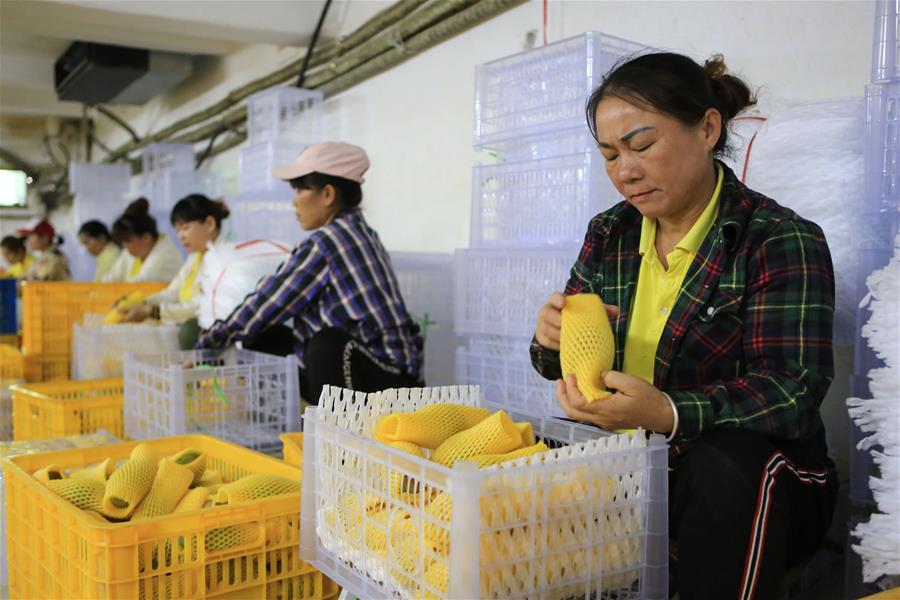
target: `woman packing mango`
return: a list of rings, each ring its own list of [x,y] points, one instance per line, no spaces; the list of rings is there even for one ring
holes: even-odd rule
[[[159,234],[156,221],[149,213],[149,202],[144,198],[139,198],[131,203],[124,212],[113,224],[112,230],[113,238],[125,248],[103,281],[108,282],[170,282],[182,266],[182,258],[179,251],[167,236]]]
[[[91,220],[82,224],[78,233],[79,241],[84,247],[96,260],[96,267],[93,281],[103,281],[106,275],[110,273],[122,252],[121,248],[115,243],[106,225],[97,220]]]
[[[227,206],[221,201],[212,200],[201,194],[191,194],[178,201],[172,209],[170,218],[180,242],[189,253],[181,268],[165,290],[123,310],[122,322],[140,322],[149,318],[182,323],[178,334],[180,345],[185,350],[193,348],[199,332],[197,316],[202,295],[199,275],[207,249],[224,241],[225,236],[221,234],[221,222],[230,215]]]
[[[275,169],[272,175],[289,183],[294,191],[293,205],[301,228],[314,232],[297,247],[273,275],[262,279],[255,290],[227,318],[219,320],[199,335],[198,348],[220,348],[240,340],[245,347],[279,355],[296,354],[301,364],[301,396],[308,401],[317,403],[323,384],[370,392],[387,388],[421,386],[423,341],[418,327],[405,307],[389,257],[374,230],[367,223],[361,210],[363,176],[370,164],[364,149],[347,143],[327,142],[308,146],[293,163]],[[293,319],[291,329],[281,324]]]
[[[786,571],[813,554],[828,529],[835,503],[836,473],[828,454],[820,406],[833,377],[832,330],[834,278],[828,246],[821,227],[746,186],[720,159],[726,153],[730,120],[755,102],[749,86],[727,70],[721,55],[700,64],[678,53],[650,53],[624,62],[609,73],[587,101],[587,120],[610,179],[624,200],[593,218],[563,294],[554,294],[540,312],[531,351],[534,366],[543,377],[557,380],[557,397],[568,416],[609,429],[641,427],[666,434],[670,438],[669,517],[675,589],[682,598],[773,598]],[[577,294],[593,294],[594,312],[609,315],[616,342],[610,365],[580,372],[577,364],[566,365],[566,314]]]

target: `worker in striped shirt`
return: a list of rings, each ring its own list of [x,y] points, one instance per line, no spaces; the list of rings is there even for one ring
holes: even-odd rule
[[[218,320],[198,337],[197,348],[220,348],[240,340],[245,348],[281,355],[294,354],[300,361],[302,398],[316,404],[324,384],[366,392],[398,387],[422,386],[423,339],[419,328],[406,309],[390,260],[376,232],[368,225],[360,209],[364,176],[370,164],[366,152],[358,146],[339,142],[327,142],[310,145],[292,163],[276,168],[272,175],[289,183],[294,191],[293,205],[301,228],[314,232],[295,248],[273,275],[263,278],[252,293],[226,319]]]

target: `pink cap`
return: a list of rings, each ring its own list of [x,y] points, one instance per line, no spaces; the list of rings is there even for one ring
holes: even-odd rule
[[[289,180],[304,176],[314,172],[343,178],[360,183],[364,182],[364,174],[369,168],[369,160],[365,150],[358,146],[341,142],[325,142],[310,145],[291,163],[277,167],[272,172],[273,177],[283,180]]]

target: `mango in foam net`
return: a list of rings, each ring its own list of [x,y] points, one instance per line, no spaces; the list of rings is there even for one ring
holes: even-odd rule
[[[42,483],[46,483],[53,480],[59,480],[67,478],[64,471],[60,466],[53,464],[44,467],[33,473],[33,477]]]
[[[410,442],[418,446],[434,450],[449,437],[459,432],[474,426],[489,416],[489,412],[482,408],[445,403],[428,406],[413,413],[397,413],[385,416],[380,419],[375,430],[375,439],[384,443],[401,441]]]
[[[138,291],[134,291],[116,304],[106,315],[104,319],[104,324],[116,324],[122,321],[123,315],[120,310],[129,308],[134,305],[142,303],[145,299],[145,293]]]
[[[602,379],[602,374],[612,368],[615,355],[615,340],[602,299],[595,294],[577,294],[566,297],[566,303],[562,311],[562,323],[560,337],[560,361],[563,375],[575,374],[578,389],[588,402],[600,400],[610,396]]]
[[[171,458],[174,463],[187,467],[193,473],[192,487],[200,484],[205,472],[206,462],[206,457],[201,451],[191,448],[187,448],[172,456]]]
[[[71,478],[45,481],[45,485],[52,491],[80,509],[87,511],[101,512],[105,487],[104,483],[88,478]]]
[[[129,459],[111,475],[106,485],[102,512],[105,516],[117,519],[124,519],[130,517],[139,504],[151,489],[159,464],[159,456],[153,448],[146,444],[138,444],[132,451]]]
[[[171,459],[162,459],[150,490],[141,502],[132,516],[133,521],[147,519],[171,514],[187,492],[190,485],[194,478],[194,473],[187,467],[176,463]]]
[[[437,447],[431,457],[432,461],[445,466],[452,466],[457,460],[466,460],[472,457],[487,454],[501,454],[522,448],[522,434],[518,428],[504,411],[499,411],[481,421],[475,426],[457,433],[450,437]]]
[[[107,458],[97,464],[75,471],[71,475],[72,478],[83,478],[92,479],[101,483],[105,484],[116,468],[115,462],[111,458]]]

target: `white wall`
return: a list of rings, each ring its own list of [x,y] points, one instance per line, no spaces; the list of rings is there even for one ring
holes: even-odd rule
[[[528,30],[541,30],[542,4],[535,0],[510,11],[328,101],[329,112],[342,122],[337,135],[367,148],[373,163],[364,188],[368,215],[389,249],[409,251],[447,251],[468,245],[471,166],[477,155],[471,150],[473,125],[474,69],[477,64],[521,51]],[[674,49],[702,59],[716,52],[723,53],[730,67],[754,86],[762,88],[763,108],[774,99],[807,100],[860,95],[869,78],[873,16],[873,2],[588,2],[563,1],[550,3],[548,34],[551,42],[593,29],[660,48]],[[144,132],[157,129],[223,96],[227,91],[295,59],[297,51],[254,45],[207,66],[205,75],[141,109],[119,111]],[[223,175],[228,193],[236,190],[237,151],[228,152],[211,161],[210,167]],[[346,23],[344,34],[386,3],[352,2],[339,17]],[[101,121],[100,132],[113,144],[121,143],[125,136]]]

